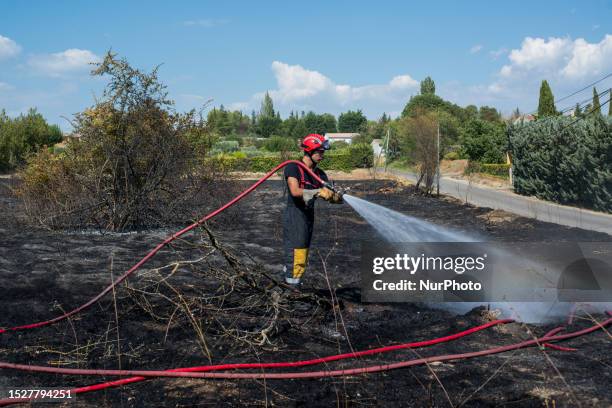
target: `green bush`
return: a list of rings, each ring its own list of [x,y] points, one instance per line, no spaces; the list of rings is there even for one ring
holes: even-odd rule
[[[232,153],[232,157],[236,158],[237,159],[246,159],[247,157],[246,153],[245,153],[241,151],[237,151]]]
[[[264,155],[264,152],[261,151],[254,146],[245,146],[240,149],[240,152],[244,153],[246,157],[252,157]]]
[[[239,142],[234,140],[223,140],[218,142],[213,145],[213,152],[218,153],[216,152],[225,153],[230,153],[239,150]]]
[[[338,140],[331,143],[331,149],[334,151],[344,149],[350,146],[346,141],[342,140]]]
[[[458,152],[454,151],[453,151],[444,155],[444,159],[446,160],[450,160],[451,161],[460,159],[460,156]]]
[[[612,212],[612,119],[599,116],[585,119],[573,124],[573,118],[561,117],[552,117],[537,121],[513,126],[509,130],[510,147],[513,157],[513,179],[515,191],[520,194],[536,196],[543,199],[570,205],[576,205],[601,211]]]
[[[293,139],[279,136],[272,136],[265,140],[263,147],[270,152],[293,151],[297,151],[298,147],[298,143]]]
[[[321,162],[320,167],[324,170],[335,170],[348,172],[356,168],[371,167],[373,163],[374,157],[372,148],[368,145],[353,145],[348,148],[336,152],[332,151],[326,154],[325,159]],[[225,170],[238,171],[261,172],[267,172],[271,170],[282,161],[280,154],[272,154],[250,157],[236,157],[235,154],[231,155],[227,154],[219,154],[208,159],[214,162]],[[300,160],[303,155],[299,152],[290,154],[289,159],[296,160]]]

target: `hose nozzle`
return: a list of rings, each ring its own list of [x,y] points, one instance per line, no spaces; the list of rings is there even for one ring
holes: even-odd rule
[[[348,188],[343,188],[339,186],[335,186],[335,185],[329,182],[324,183],[324,187],[342,196],[347,192]]]

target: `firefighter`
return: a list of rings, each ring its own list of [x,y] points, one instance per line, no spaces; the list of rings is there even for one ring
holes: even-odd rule
[[[314,219],[314,204],[317,197],[332,203],[342,203],[342,196],[321,184],[299,165],[292,163],[285,167],[284,176],[287,186],[288,196],[286,209],[283,214],[284,264],[285,283],[297,288],[300,284],[307,265],[308,254],[313,231]],[[303,139],[301,145],[303,152],[302,162],[324,181],[329,182],[327,174],[317,166],[324,157],[325,151],[330,148],[329,141],[319,134],[310,134]]]

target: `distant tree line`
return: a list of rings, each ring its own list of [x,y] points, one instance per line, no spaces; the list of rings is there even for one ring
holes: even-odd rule
[[[50,125],[36,109],[31,109],[26,113],[13,118],[9,117],[4,110],[0,111],[0,171],[6,172],[12,170],[24,162],[26,155],[39,149],[44,146],[51,146],[62,141],[62,133],[60,129],[57,125]]]

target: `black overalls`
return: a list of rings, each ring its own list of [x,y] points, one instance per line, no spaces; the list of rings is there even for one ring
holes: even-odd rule
[[[287,187],[287,193],[288,197],[286,209],[283,214],[284,263],[285,281],[290,284],[299,284],[307,264],[308,252],[310,245],[313,231],[314,221],[314,199],[310,206],[306,205],[301,197],[297,198],[293,197]],[[286,183],[288,177],[293,177],[298,180],[300,188],[307,189],[318,189],[324,186],[315,180],[310,174],[297,164],[291,163],[285,167],[284,176]],[[327,182],[328,178],[324,171],[317,168],[313,170],[321,179]]]

